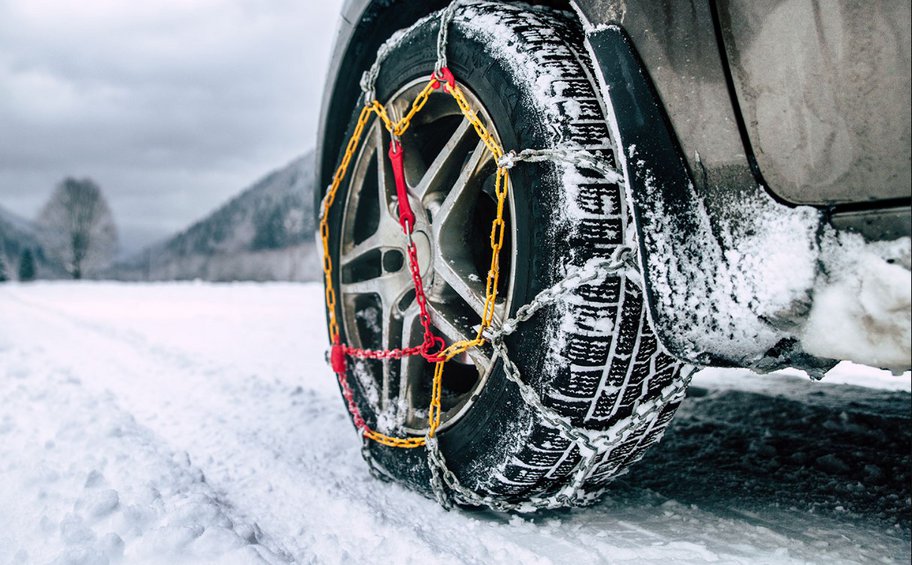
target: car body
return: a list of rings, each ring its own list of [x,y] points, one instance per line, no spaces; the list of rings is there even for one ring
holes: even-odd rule
[[[812,312],[821,266],[827,261],[821,234],[853,233],[866,242],[895,241],[912,233],[910,218],[910,3],[901,1],[817,3],[810,0],[706,0],[650,2],[614,0],[532,2],[572,11],[580,19],[602,91],[615,119],[612,125],[622,144],[645,285],[653,324],[663,346],[678,358],[699,365],[745,366],[764,371],[792,365],[817,372],[850,355],[811,347],[802,341],[799,330]],[[318,186],[326,186],[336,165],[346,124],[358,102],[360,75],[373,61],[377,48],[391,33],[450,3],[442,0],[350,0],[345,4],[321,113],[317,159]]]

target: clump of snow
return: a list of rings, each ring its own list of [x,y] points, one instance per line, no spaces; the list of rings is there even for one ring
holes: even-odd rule
[[[380,394],[376,386],[374,376],[367,361],[363,360],[354,360],[350,363],[352,374],[360,386],[366,399],[373,406],[379,406],[380,398]]]
[[[857,234],[844,233],[840,234],[829,233],[822,247],[821,259],[824,269],[816,286],[813,306],[801,334],[802,345],[807,352],[820,357],[853,361],[871,366],[901,371],[912,367],[912,274],[909,270],[911,241],[908,237],[891,242],[867,243]]]
[[[912,393],[912,373],[907,370],[901,375],[897,376],[888,371],[881,370],[873,367],[856,364],[845,360],[826,372],[826,382],[830,384],[845,384]],[[780,374],[790,372],[801,375],[801,379],[806,377],[801,371],[793,369],[780,370]]]
[[[689,358],[698,359],[705,350],[742,366],[761,367],[766,353],[786,339],[798,342],[802,351],[819,358],[854,361],[879,367],[901,370],[910,367],[910,311],[909,238],[890,243],[867,244],[857,235],[828,230],[819,235],[820,213],[809,207],[785,208],[762,193],[722,207],[727,215],[712,216],[698,197],[692,210],[699,222],[684,234],[669,222],[661,198],[649,198],[655,205],[642,213],[652,227],[646,235],[649,252],[647,267],[665,329],[674,327],[674,339],[683,344]],[[636,165],[645,169],[649,164],[639,160]],[[647,190],[658,190],[648,182]]]
[[[783,208],[763,193],[755,196],[739,195],[729,208],[732,215],[712,218],[701,198],[694,198],[691,211],[697,222],[684,233],[670,220],[661,198],[648,198],[656,204],[642,213],[652,226],[663,226],[650,230],[646,235],[649,252],[647,265],[663,327],[675,329],[676,338],[692,359],[700,359],[704,351],[711,351],[737,364],[753,366],[782,339],[790,337],[796,320],[807,307],[817,271],[816,233],[819,222],[818,211],[808,207]],[[647,181],[647,191],[660,190],[652,181]],[[638,161],[639,168],[648,168],[648,162]]]
[[[381,313],[379,309],[375,307],[368,307],[358,310],[355,315],[357,319],[362,320],[370,331],[378,335],[382,333],[382,329],[380,325],[380,321]]]
[[[569,99],[562,105],[567,115],[571,119],[579,119],[583,112],[581,104],[577,101],[573,99]]]

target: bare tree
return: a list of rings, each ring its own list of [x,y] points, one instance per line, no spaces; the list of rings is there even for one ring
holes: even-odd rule
[[[68,177],[60,183],[39,215],[38,222],[41,227],[46,251],[61,261],[74,279],[79,279],[94,270],[106,266],[113,258],[117,248],[117,232],[110,209],[98,185],[90,179],[76,179]]]

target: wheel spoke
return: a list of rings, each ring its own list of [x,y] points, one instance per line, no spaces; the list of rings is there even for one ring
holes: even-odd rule
[[[384,230],[384,226],[381,222],[381,225],[375,233],[362,242],[355,245],[346,244],[342,251],[340,259],[340,266],[344,268],[364,258],[372,252],[382,253],[386,251],[395,250],[400,250],[402,246],[396,244],[396,239],[402,239],[401,230],[396,226],[398,233],[388,233],[392,231],[388,229]]]
[[[419,308],[416,302],[412,302],[402,315],[402,320],[403,326],[401,343],[395,345],[399,347],[406,348],[421,344],[423,337],[423,329],[418,322],[420,313]]]
[[[455,131],[437,156],[424,173],[419,183],[414,188],[414,193],[419,200],[424,198],[428,193],[449,188],[442,185],[447,177],[452,175],[454,169],[462,166],[465,155],[464,147],[467,140],[471,140],[470,133],[474,135],[473,125],[467,120],[463,119]]]
[[[444,232],[448,224],[465,219],[470,213],[475,194],[471,194],[470,187],[470,181],[476,174],[484,162],[491,158],[490,154],[484,142],[479,140],[463,167],[458,177],[435,215],[435,224],[439,226],[440,234]],[[465,246],[463,241],[459,246]]]
[[[369,140],[370,146],[365,149],[374,152],[367,158],[375,160],[377,175],[377,194],[357,195],[362,198],[371,198],[376,197],[378,201],[378,213],[376,230],[364,240],[356,244],[351,237],[344,243],[341,251],[340,264],[343,268],[351,265],[366,257],[371,252],[383,253],[392,250],[401,250],[405,240],[400,226],[397,220],[390,211],[392,203],[390,186],[391,180],[385,165],[385,155],[382,149],[382,142],[383,136],[381,127],[375,127],[371,133]],[[358,230],[359,226],[351,225],[350,230]]]
[[[459,315],[457,309],[442,303],[429,303],[428,307],[432,322],[439,332],[445,337],[447,345],[461,341],[467,341],[475,338],[477,329],[471,327],[465,317]],[[473,347],[466,352],[473,363],[485,372],[491,366],[491,360],[479,347]]]
[[[478,274],[470,251],[466,246],[465,238],[466,228],[474,211],[474,206],[481,190],[479,179],[485,165],[492,157],[485,144],[479,140],[463,168],[457,180],[437,212],[433,229],[436,242],[435,271],[440,277],[480,318],[483,314],[485,301],[485,280]],[[495,317],[500,318],[502,308],[495,308]]]
[[[384,130],[379,126],[375,128],[373,141],[376,147],[376,151],[374,157],[376,159],[378,195],[380,207],[380,221],[381,225],[387,220],[392,219],[398,226],[398,220],[393,211],[394,194],[396,194],[395,181],[391,170],[387,168],[390,167],[387,149],[384,144]]]
[[[399,384],[398,398],[403,405],[411,407],[415,406],[412,396],[414,392],[409,385],[423,374],[423,358],[416,356],[402,358],[400,363]],[[418,344],[422,341],[423,331],[418,322],[419,310],[417,303],[413,303],[404,313],[402,323],[402,339],[400,344],[402,348],[410,347]],[[410,414],[404,413],[399,415],[401,424]]]
[[[364,280],[340,284],[340,290],[342,294],[349,295],[375,294],[380,296],[384,303],[396,301],[412,288],[412,279],[407,269],[403,268],[394,273],[385,273],[380,276]]]
[[[399,335],[402,327],[400,317],[397,310],[397,302],[388,301],[383,298],[380,321],[382,330],[381,343],[381,348],[387,350],[395,348],[400,339]],[[380,398],[381,410],[386,410],[391,400],[390,388],[392,381],[391,373],[393,369],[393,365],[394,361],[387,359],[382,362],[382,388]]]
[[[351,305],[350,311],[354,312],[354,303],[352,298],[358,295],[371,294],[379,296],[380,300],[380,311],[377,323],[380,328],[380,339],[379,348],[386,350],[397,348],[402,340],[402,315],[399,311],[398,305],[403,296],[412,288],[410,275],[406,269],[401,269],[397,272],[384,274],[368,280],[350,283],[340,285],[340,290],[346,303]],[[382,369],[380,406],[381,410],[385,410],[393,397],[399,394],[390,389],[393,380],[392,373],[393,369],[392,364],[396,361],[382,360]]]
[[[466,272],[467,260],[458,260],[451,263],[438,257],[435,263],[435,271],[446,284],[481,318],[483,312],[485,300],[484,289],[480,280],[476,282],[470,278],[474,270]]]

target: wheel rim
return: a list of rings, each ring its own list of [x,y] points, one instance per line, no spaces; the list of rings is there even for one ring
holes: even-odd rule
[[[497,164],[449,94],[435,91],[403,137],[405,176],[416,221],[413,236],[418,252],[418,262],[435,333],[450,343],[475,337],[485,302],[485,282],[491,258],[490,228],[495,212],[494,180]],[[345,199],[339,248],[341,320],[348,342],[355,347],[387,349],[420,345],[423,335],[396,205],[396,192],[387,152],[390,136],[376,119],[367,131],[353,168],[350,187]],[[355,361],[353,373],[376,413],[379,431],[423,434],[426,430],[433,366],[418,355],[397,360]],[[470,407],[494,369],[493,349],[483,345],[455,358],[444,366],[441,431],[457,422]],[[505,212],[506,236],[500,259],[501,272],[494,320],[502,319],[510,307],[515,274],[514,200],[510,192]],[[394,120],[404,114],[427,80],[418,79],[398,90],[385,105]],[[463,92],[499,143],[499,136],[485,108],[469,89],[461,85]]]

